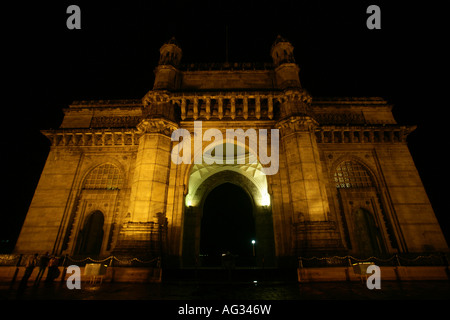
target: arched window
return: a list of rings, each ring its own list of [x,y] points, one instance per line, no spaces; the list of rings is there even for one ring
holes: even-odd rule
[[[396,248],[396,243],[393,237],[394,233],[390,221],[385,214],[383,203],[373,177],[369,170],[363,165],[356,161],[347,160],[340,163],[337,167],[334,173],[334,181],[337,192],[337,197],[346,239],[347,246],[355,254],[363,256],[378,256],[382,255],[386,252],[388,242],[392,248]]]
[[[82,189],[95,189],[112,190],[116,190],[121,188],[123,183],[123,177],[118,167],[112,164],[103,164],[93,169],[86,178]]]
[[[371,177],[369,172],[363,166],[356,162],[352,161],[343,161],[336,169],[334,175],[334,179],[336,188],[359,188],[370,187],[374,186],[373,181]]]

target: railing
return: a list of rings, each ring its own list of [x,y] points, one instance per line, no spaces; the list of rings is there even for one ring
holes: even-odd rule
[[[111,267],[111,266],[118,267],[158,267],[158,269],[161,265],[161,261],[160,257],[156,257],[149,260],[142,260],[138,258],[134,257],[135,258],[129,257],[130,258],[124,257],[119,258],[115,256],[110,256],[103,259],[94,259],[90,257],[87,257],[83,259],[76,259],[72,257],[66,257],[66,258],[62,265],[67,265],[74,264],[80,266],[82,266],[88,263],[102,263],[106,264]]]
[[[273,63],[267,62],[225,62],[219,63],[215,62],[211,63],[205,62],[207,63],[190,63],[182,64],[180,68],[187,71],[212,70],[272,70],[274,67]]]
[[[303,257],[298,257],[298,267],[302,268],[315,267],[351,267],[353,263],[364,262],[373,262],[379,266],[449,266],[449,253],[412,254],[407,254],[395,254],[390,257],[383,258],[379,257],[358,258],[349,255],[345,256]],[[145,261],[137,257],[113,256],[109,256],[104,258],[100,258],[73,256],[58,256],[59,266],[64,266],[73,265],[83,266],[88,263],[103,263],[109,266],[120,267],[161,267],[161,257],[154,257]],[[25,266],[28,259],[33,254],[0,254],[0,266]]]
[[[28,257],[29,256],[25,257],[24,255],[14,254],[1,254],[0,257],[0,266],[17,266],[24,265],[26,260]]]
[[[161,257],[155,257],[148,260],[144,260],[134,257],[123,257],[111,256],[103,258],[81,257],[57,256],[58,260],[58,265],[61,266],[76,265],[82,267],[89,263],[102,263],[108,265],[110,268],[111,266],[118,267],[154,267],[158,268],[161,267]],[[34,256],[31,254],[28,255],[24,254],[4,254],[0,256],[0,266],[25,266],[26,263],[29,257]],[[39,255],[38,258],[39,258],[43,255]]]
[[[340,266],[345,267],[351,267],[353,263],[366,262],[372,262],[379,266],[448,266],[448,254],[442,253],[435,253],[431,254],[394,254],[393,256],[384,258],[377,257],[357,258],[349,255],[345,256],[309,257],[298,257],[298,268],[319,267],[336,267]]]

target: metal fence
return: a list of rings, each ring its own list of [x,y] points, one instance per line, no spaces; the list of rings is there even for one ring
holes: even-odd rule
[[[357,258],[349,255],[345,256],[307,257],[298,257],[298,268],[319,267],[351,267],[354,263],[367,262],[372,262],[379,266],[448,266],[448,253],[434,253],[432,254],[396,254],[390,257],[385,257],[383,258],[379,257]]]
[[[404,254],[396,254],[389,257],[379,257],[359,258],[348,255],[346,256],[302,257],[298,257],[298,267],[302,268],[315,267],[351,267],[353,263],[364,262],[372,262],[379,266],[448,266],[449,257],[449,253],[442,253],[412,254],[402,253]],[[78,265],[82,267],[89,263],[101,263],[109,266],[118,267],[161,267],[161,258],[157,257],[145,258],[145,259],[129,256],[88,257],[84,256],[58,256],[58,266]],[[25,266],[28,259],[33,254],[0,254],[0,266]]]
[[[77,259],[73,257],[66,257],[65,262],[63,262],[63,265],[69,265],[74,264],[79,266],[83,266],[88,263],[101,263],[109,265],[107,266],[122,267],[161,267],[161,261],[160,257],[155,257],[151,259],[147,260],[143,260],[135,257],[122,257],[110,256],[102,259],[94,259],[90,257],[83,258],[81,259]]]
[[[76,265],[82,267],[90,263],[101,263],[109,266],[120,267],[155,267],[159,268],[161,265],[161,257],[155,257],[143,260],[139,258],[133,257],[110,256],[102,258],[77,256],[72,257],[70,256],[57,256],[58,260],[58,265],[61,266]],[[0,254],[0,266],[25,266],[28,259],[35,255],[31,254]],[[42,256],[43,255],[39,255],[38,259]]]

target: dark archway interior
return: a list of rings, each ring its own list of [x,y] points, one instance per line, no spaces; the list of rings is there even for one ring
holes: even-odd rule
[[[210,264],[219,263],[222,254],[228,251],[232,254],[237,256],[236,260],[237,264],[245,264],[250,261],[253,255],[252,239],[255,239],[255,224],[252,209],[252,201],[246,192],[240,187],[231,183],[224,183],[215,188],[208,194],[203,207],[203,214],[201,226],[200,253]]]
[[[376,225],[373,216],[370,212],[362,208],[357,209],[353,215],[355,227],[355,236],[359,251],[362,255],[369,256],[376,256],[378,257],[383,254],[383,250],[382,250],[380,245],[382,242],[378,227]]]
[[[81,255],[91,255],[96,256],[100,254],[102,243],[103,237],[103,233],[104,217],[101,211],[94,211],[87,219],[85,225],[81,231],[78,238],[78,247],[76,252]]]

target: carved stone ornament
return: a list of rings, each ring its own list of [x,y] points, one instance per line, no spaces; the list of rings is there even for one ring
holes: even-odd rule
[[[309,104],[312,102],[312,98],[308,92],[306,90],[302,89],[289,89],[284,91],[284,96],[285,102],[301,102]]]
[[[141,134],[150,133],[158,133],[170,136],[174,130],[178,129],[178,125],[176,123],[163,119],[144,119],[136,126],[137,130],[137,133]]]
[[[148,105],[154,103],[165,102],[169,102],[170,98],[170,96],[167,91],[152,91],[154,90],[150,91],[144,96],[142,100],[144,105]]]
[[[281,135],[285,135],[296,132],[303,131],[313,131],[318,124],[314,119],[306,115],[302,116],[293,116],[284,119],[280,121],[276,124],[276,128],[280,130]]]

